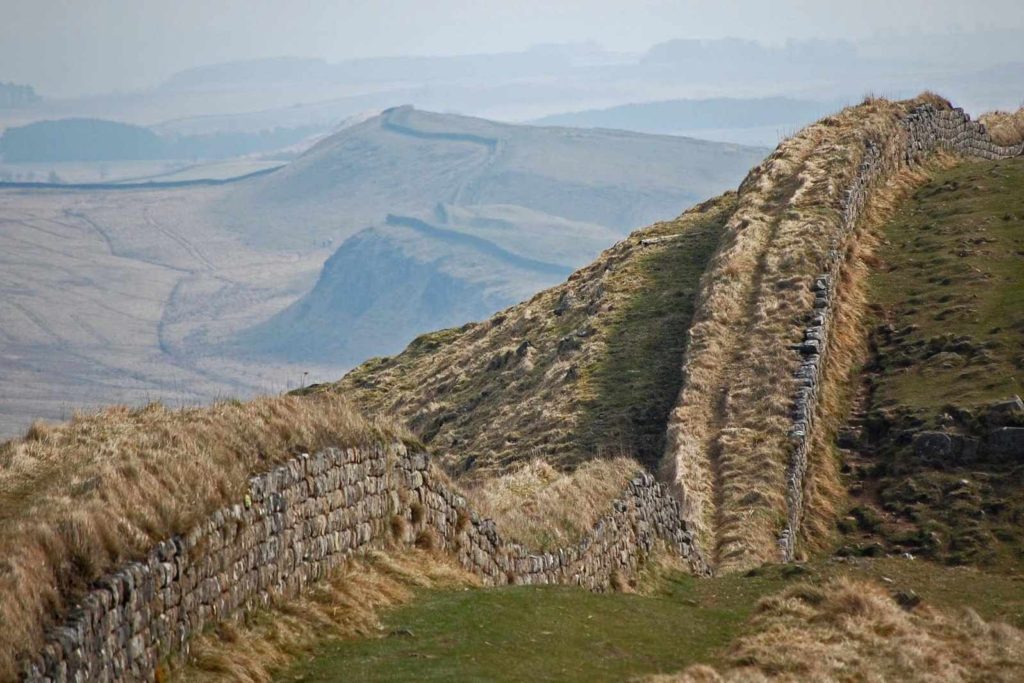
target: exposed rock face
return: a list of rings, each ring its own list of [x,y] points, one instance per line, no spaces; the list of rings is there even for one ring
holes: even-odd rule
[[[580,543],[548,553],[532,554],[524,547],[504,541],[492,520],[481,519],[467,508],[466,501],[435,475],[426,455],[397,445],[324,451],[311,456],[303,455],[253,480],[243,502],[216,512],[187,535],[159,543],[145,559],[101,580],[49,639],[42,651],[24,665],[26,681],[152,681],[161,658],[187,652],[189,637],[218,620],[241,617],[247,610],[268,605],[272,595],[294,596],[354,554],[391,543],[414,544],[426,535],[489,585],[566,583],[606,591],[616,579],[632,576],[659,541],[686,560],[697,574],[709,572],[669,492],[648,474],[632,479],[609,512]]]
[[[939,464],[959,464],[972,462],[978,457],[979,441],[971,437],[967,436],[936,431],[923,431],[914,436],[913,444],[915,455],[923,460]]]
[[[313,290],[273,318],[243,333],[237,342],[248,352],[256,351],[287,360],[338,363],[352,366],[368,357],[396,353],[421,330],[455,325],[484,317],[518,297],[524,297],[541,284],[528,272],[494,267],[493,276],[467,277],[448,266],[462,258],[473,259],[473,252],[454,249],[446,254],[431,253],[430,249],[416,250],[416,244],[406,240],[405,230],[371,228],[351,238],[328,259]]]

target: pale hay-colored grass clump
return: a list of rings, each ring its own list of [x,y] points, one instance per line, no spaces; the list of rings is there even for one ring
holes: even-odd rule
[[[451,559],[415,549],[392,553],[375,551],[362,558],[353,559],[342,569],[310,587],[299,597],[275,602],[270,608],[253,613],[242,623],[231,621],[221,623],[214,629],[195,637],[190,643],[190,655],[185,665],[172,672],[172,678],[179,681],[253,683],[265,683],[272,680],[275,673],[326,639],[362,637],[370,637],[380,632],[380,611],[411,601],[415,588],[448,588],[478,585],[478,578],[457,567]]]
[[[154,543],[184,531],[222,505],[242,499],[250,475],[266,470],[299,452],[400,438],[404,434],[390,423],[364,420],[344,399],[326,395],[312,400],[293,397],[265,398],[246,403],[224,402],[205,408],[170,410],[157,404],[138,409],[117,407],[78,416],[62,425],[35,424],[24,438],[0,444],[0,681],[14,676],[16,656],[39,646],[45,626],[62,617],[71,603],[93,580],[129,560],[142,557]]]
[[[1014,145],[1024,141],[1024,107],[1012,113],[999,111],[987,113],[979,117],[979,121],[984,125],[993,142],[1005,146]]]
[[[738,639],[727,652],[728,666],[717,671],[709,666],[695,666],[675,676],[658,676],[647,679],[653,683],[706,683],[728,681],[909,681],[932,682],[967,681],[988,682],[1024,680],[1024,632],[1002,623],[986,623],[974,611],[946,612],[924,605],[904,610],[886,590],[876,583],[840,579],[820,587],[803,583],[760,602],[749,634]]]
[[[896,156],[899,118],[921,102],[949,106],[928,93],[917,100],[899,102],[871,99],[813,124],[785,142],[745,179],[739,190],[737,207],[704,277],[684,363],[685,383],[670,418],[663,474],[674,486],[706,549],[720,569],[739,570],[778,559],[777,539],[787,518],[786,477],[792,446],[789,434],[799,355],[790,350],[800,339],[813,303],[812,282],[824,270],[830,249],[847,249],[840,219],[846,191],[855,177],[868,140],[882,145],[884,156]],[[821,492],[837,493],[829,452],[811,452],[811,468],[819,468]]]
[[[688,514],[693,518],[703,542],[722,564],[741,567],[772,559],[780,521],[785,517],[784,480],[788,451],[788,428],[796,355],[776,353],[796,340],[811,298],[809,284],[819,271],[827,246],[824,236],[837,230],[842,188],[852,176],[864,147],[859,143],[868,128],[889,126],[893,105],[872,102],[825,119],[786,141],[744,180],[740,188],[738,206],[726,229],[726,234],[701,283],[701,292],[684,366],[686,381],[669,424],[669,441],[664,464],[666,477],[674,481]]]
[[[587,461],[571,472],[560,472],[542,460],[535,459],[506,474],[481,480],[466,486],[466,495],[471,507],[481,515],[495,520],[499,531],[505,538],[516,541],[536,550],[557,548],[575,542],[589,531],[600,518],[611,511],[611,502],[622,494],[629,479],[637,475],[642,469],[637,461],[626,457]]]

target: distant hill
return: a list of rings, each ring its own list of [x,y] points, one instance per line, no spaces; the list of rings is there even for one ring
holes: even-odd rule
[[[457,325],[487,316],[514,301],[524,299],[552,283],[565,279],[572,271],[617,238],[617,232],[590,224],[565,220],[513,206],[439,207],[430,217],[389,215],[382,224],[363,230],[344,242],[325,264],[315,288],[287,309],[241,336],[239,345],[289,361],[311,361],[351,366],[371,356],[398,352],[408,340],[427,329]]]
[[[627,104],[603,109],[593,109],[547,116],[531,122],[540,125],[548,125],[628,130],[656,134],[696,133],[705,130],[776,128],[796,130],[837,108],[837,103],[779,97],[760,98],[731,98],[685,99]],[[750,140],[738,131],[734,133],[735,139]],[[765,142],[773,144],[778,140],[764,138]]]
[[[57,121],[42,121],[6,130],[0,140],[0,152],[6,162],[102,161],[115,160],[137,160],[166,158],[166,143],[157,135],[143,127],[111,121],[92,119],[66,119]]]
[[[187,403],[292,388],[302,381],[329,381],[369,356],[395,352],[424,330],[480,318],[562,280],[639,224],[675,216],[697,196],[733,186],[766,150],[663,136],[508,125],[472,118],[401,109],[357,118],[276,172],[224,186],[59,192],[0,188],[0,271],[8,277],[0,290],[0,327],[4,334],[0,378],[0,436],[22,431],[34,417],[59,418],[69,407],[109,402],[140,403],[156,398]],[[212,163],[157,176],[161,164],[132,161],[151,180],[186,179]]]
[[[610,228],[624,235],[630,228],[678,215],[681,208],[731,186],[766,153],[766,149],[692,139],[600,130],[580,130],[507,124],[469,117],[399,107],[328,137],[279,172],[235,188],[218,207],[218,215],[254,243],[270,247],[302,248],[330,241],[338,243],[363,228],[378,223],[389,214],[416,215],[440,203],[458,206],[501,204],[520,206],[535,212]]]
[[[283,360],[354,364],[372,355],[395,353],[422,330],[479,319],[560,281],[638,225],[674,217],[698,196],[731,187],[764,153],[763,149],[681,138],[610,131],[589,131],[502,124],[468,117],[430,113],[403,106],[352,127],[324,140],[285,169],[233,188],[217,210],[227,226],[242,215],[246,240],[263,248],[294,249],[335,241],[342,244],[327,262],[314,289],[276,317],[240,335],[234,342],[239,353],[264,353]]]
[[[309,126],[290,128],[278,128],[256,132],[223,132],[200,135],[159,135],[146,127],[100,119],[73,118],[41,122],[6,129],[0,139],[0,154],[5,162],[45,162],[180,159],[218,159],[274,150],[289,146],[320,131],[321,127]]]
[[[0,108],[16,108],[34,104],[42,100],[35,92],[33,86],[4,82],[0,82]]]

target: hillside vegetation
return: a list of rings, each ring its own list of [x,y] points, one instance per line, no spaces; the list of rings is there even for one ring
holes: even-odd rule
[[[342,398],[327,395],[314,400],[289,397],[260,399],[251,403],[223,402],[207,408],[171,411],[155,403],[142,408],[113,407],[94,414],[83,414],[64,424],[34,424],[25,437],[0,444],[0,624],[0,680],[12,679],[15,657],[40,644],[44,628],[60,620],[77,599],[101,576],[130,560],[143,556],[155,543],[190,530],[196,523],[227,503],[241,500],[252,474],[262,472],[300,452],[316,451],[327,446],[357,445],[400,437],[404,430],[384,420],[365,420]]]
[[[846,532],[844,554],[907,552],[955,565],[975,564],[1003,571],[1018,571],[1024,561],[1024,463],[1010,454],[992,453],[986,441],[994,429],[1024,425],[1024,407],[1016,399],[1024,390],[1024,159],[989,162],[965,162],[953,168],[935,171],[881,232],[883,242],[877,253],[880,264],[868,281],[872,312],[871,352],[866,365],[860,405],[843,435],[848,461],[848,483],[854,495],[839,526]],[[930,448],[921,431],[940,441],[950,437],[956,449]]]
[[[648,520],[609,521],[602,511],[626,509],[619,492],[640,471],[659,472],[681,502],[686,545],[694,528],[716,576],[689,576],[660,542],[650,541],[634,575],[610,572],[606,596],[559,586],[511,586],[482,591],[438,556],[425,553],[358,561],[297,600],[272,602],[246,619],[203,634],[180,676],[212,681],[331,680],[354,675],[367,680],[607,680],[697,681],[822,680],[1015,681],[1024,676],[1024,497],[1024,405],[1018,397],[1024,350],[1024,158],[981,162],[942,152],[916,159],[906,149],[907,118],[946,111],[959,133],[976,134],[943,99],[927,94],[906,103],[872,99],[822,120],[780,145],[737,189],[628,236],[562,283],[483,321],[420,335],[398,356],[370,359],[337,382],[306,387],[287,397],[187,411],[113,409],[60,426],[35,426],[24,439],[0,447],[0,558],[0,619],[0,653],[30,648],[90,580],[243,492],[246,477],[297,450],[383,439],[420,439],[467,498],[432,508],[428,493],[390,521],[393,538],[420,524],[417,546],[463,550],[459,524],[543,549],[571,545],[593,526],[637,539]],[[807,471],[794,481],[806,511],[790,529],[798,374],[809,345],[820,353],[820,420],[807,444]],[[422,141],[452,140],[452,131],[428,116],[400,134]],[[466,124],[457,144],[498,149],[481,124]],[[779,565],[783,529],[800,534],[800,561]],[[988,118],[1003,142],[1018,142],[1017,114]],[[819,340],[804,334],[822,304],[836,307]],[[436,514],[455,540],[447,546],[430,534]],[[509,240],[490,246],[515,261],[522,245]],[[831,299],[822,301],[821,272],[838,282]],[[405,217],[409,230],[441,230],[420,217]],[[863,210],[848,199],[854,187],[868,188]],[[373,124],[402,128],[409,112]],[[889,163],[878,176],[862,175],[878,159]],[[558,557],[516,558],[543,568]],[[495,578],[516,584],[522,577],[508,569]],[[346,402],[384,417],[367,421]],[[495,517],[495,527],[472,516],[472,510]],[[414,475],[444,480],[439,468]],[[672,502],[662,515],[680,521]]]
[[[452,471],[480,477],[505,471],[534,457],[566,470],[591,458],[625,455],[653,468],[662,453],[666,417],[683,379],[679,371],[699,280],[736,198],[729,194],[697,206],[677,219],[635,232],[559,285],[480,323],[423,335],[396,357],[373,359],[346,375],[338,384],[315,388],[351,397],[368,411],[392,414],[406,422]]]

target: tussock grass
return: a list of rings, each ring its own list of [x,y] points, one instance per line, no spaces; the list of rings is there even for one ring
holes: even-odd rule
[[[1006,146],[1017,144],[1024,140],[1024,107],[1014,112],[1005,112],[999,111],[983,114],[978,120],[984,125],[994,143]]]
[[[658,676],[647,679],[656,683],[693,682],[750,681],[1015,681],[1024,677],[1024,632],[1007,625],[986,622],[973,611],[947,612],[923,604],[907,609],[877,583],[842,579],[819,586],[803,583],[760,601],[749,633],[739,638],[728,650],[729,665],[719,670],[706,666],[694,666],[677,676]]]
[[[382,635],[381,611],[409,602],[418,588],[447,589],[478,585],[477,578],[457,567],[451,559],[420,550],[387,553],[377,550],[361,558],[353,559],[342,569],[309,588],[299,597],[276,602],[269,608],[251,614],[242,622],[223,621],[213,629],[192,639],[189,658],[184,665],[171,672],[171,680],[205,682],[266,683],[274,679],[274,674],[327,640]]]
[[[40,645],[45,626],[63,618],[69,605],[98,577],[127,561],[142,557],[155,542],[190,529],[195,523],[226,503],[240,501],[251,475],[266,470],[299,452],[399,438],[406,433],[388,422],[364,420],[346,401],[332,395],[309,400],[295,397],[263,398],[246,403],[224,402],[205,408],[170,410],[156,403],[139,409],[116,407],[77,416],[66,424],[34,424],[25,437],[0,446],[0,681],[14,677],[16,656]]]
[[[684,364],[684,385],[669,422],[669,436],[662,472],[673,484],[703,543],[714,554],[720,569],[742,569],[775,559],[777,537],[786,516],[785,480],[790,448],[788,434],[798,355],[784,351],[800,339],[813,298],[810,287],[832,247],[830,235],[838,235],[844,188],[849,185],[862,158],[866,139],[882,142],[894,133],[899,117],[922,100],[896,103],[870,98],[862,104],[821,120],[785,142],[744,180],[740,188],[737,207],[705,275]]]
[[[352,371],[334,386],[322,388],[349,396],[368,411],[390,413],[407,422],[454,476],[503,473],[537,457],[562,470],[590,459],[627,453],[652,468],[662,456],[665,421],[682,383],[679,368],[699,281],[736,198],[731,192],[692,208],[678,218],[634,232],[562,283],[482,322],[420,336],[396,357],[371,360]]]
[[[819,390],[818,424],[811,436],[805,485],[804,517],[801,532],[806,547],[803,552],[824,549],[835,535],[835,515],[846,494],[839,476],[840,461],[834,447],[836,434],[849,412],[857,384],[854,374],[868,359],[868,323],[869,277],[878,265],[877,249],[882,239],[880,232],[914,190],[924,184],[935,170],[951,167],[959,162],[955,157],[944,152],[933,156],[924,169],[902,169],[874,191],[865,207],[855,234],[847,247],[847,254],[837,290],[827,357]]]
[[[570,472],[560,472],[543,460],[536,459],[500,476],[482,479],[465,487],[466,495],[474,510],[483,516],[493,518],[504,538],[519,542],[532,549],[545,550],[564,546],[577,541],[587,533],[600,518],[610,512],[610,502],[622,492],[628,480],[640,473],[643,467],[636,461],[625,456],[611,459],[589,461]]]

